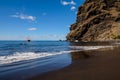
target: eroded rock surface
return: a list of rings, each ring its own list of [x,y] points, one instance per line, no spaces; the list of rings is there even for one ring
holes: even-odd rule
[[[78,10],[76,23],[72,24],[70,28],[70,33],[66,36],[67,40],[72,41],[78,40],[81,41],[102,41],[109,40],[120,39],[120,0],[86,0],[84,4],[81,6],[80,6]]]

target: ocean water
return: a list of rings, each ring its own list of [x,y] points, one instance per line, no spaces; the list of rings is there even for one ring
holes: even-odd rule
[[[64,41],[34,41],[27,43],[29,42],[21,41],[0,41],[0,80],[25,80],[30,77],[47,72],[54,70],[60,69],[69,65],[72,63],[72,58],[70,53],[72,52],[76,52],[86,50],[91,50],[103,48],[112,47],[109,43],[76,43],[72,43]]]

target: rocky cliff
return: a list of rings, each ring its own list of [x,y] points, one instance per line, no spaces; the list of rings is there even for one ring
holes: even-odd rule
[[[77,15],[77,19],[75,23],[71,25],[70,29],[70,33],[68,34],[66,38],[68,39],[66,40],[73,41],[77,40],[82,41],[102,41],[109,40],[120,39],[120,0],[86,0],[84,4],[83,5],[79,7]]]

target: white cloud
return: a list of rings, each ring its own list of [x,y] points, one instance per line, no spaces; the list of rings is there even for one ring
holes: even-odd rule
[[[75,14],[77,15],[78,12],[76,10]]]
[[[38,29],[33,27],[28,29],[30,31],[34,31]]]
[[[71,8],[72,11],[76,9],[75,5],[74,7],[73,5]]]
[[[73,5],[76,5],[76,3],[72,0],[71,1],[70,3]]]
[[[61,1],[62,5],[69,5],[70,3],[65,1]]]
[[[71,8],[69,9],[73,11],[77,8],[75,6],[76,4],[74,0],[68,1],[70,2],[63,0],[61,0],[61,4],[65,6],[69,5]]]
[[[76,3],[72,0],[69,2],[61,0],[61,4],[66,6],[67,5],[76,5]]]
[[[70,25],[65,26],[69,28],[72,26]]]
[[[36,20],[36,17],[29,15],[17,13],[18,14],[12,15],[11,16],[11,17],[18,18],[23,20],[27,20],[34,21]]]

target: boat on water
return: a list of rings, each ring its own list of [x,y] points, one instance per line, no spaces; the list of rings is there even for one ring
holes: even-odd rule
[[[26,42],[31,42],[30,38],[28,38],[27,37]]]

